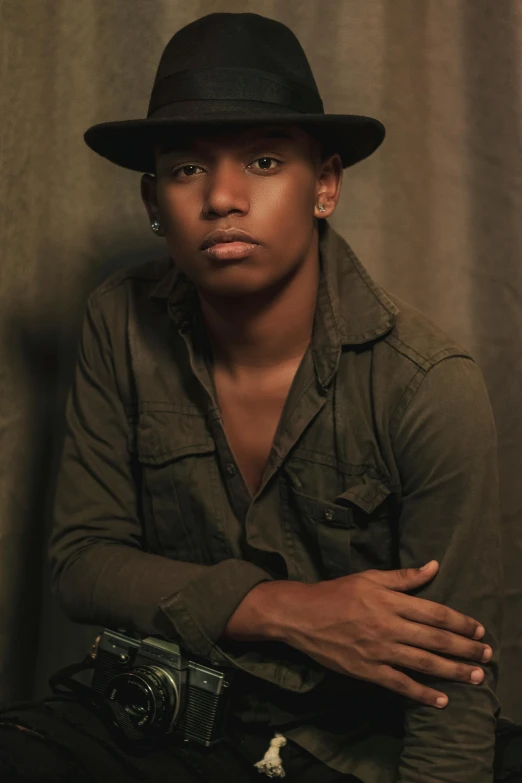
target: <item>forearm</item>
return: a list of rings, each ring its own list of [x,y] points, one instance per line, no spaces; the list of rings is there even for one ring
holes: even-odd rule
[[[269,575],[252,563],[230,559],[211,566],[178,561],[121,544],[104,544],[92,545],[68,561],[53,581],[53,590],[67,615],[76,622],[125,628],[147,634],[155,634],[177,641],[188,651],[202,655],[208,655],[230,616],[248,593],[263,580],[270,580]]]

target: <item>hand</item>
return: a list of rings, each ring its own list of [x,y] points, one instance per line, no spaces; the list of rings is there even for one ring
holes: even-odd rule
[[[418,683],[400,670],[404,668],[446,679],[479,684],[485,675],[482,668],[446,659],[439,654],[483,662],[491,660],[491,648],[479,642],[485,631],[477,621],[445,606],[403,593],[424,585],[434,577],[438,569],[438,563],[433,561],[422,568],[387,571],[372,570],[315,584],[288,583],[289,591],[280,593],[280,600],[275,596],[277,617],[275,637],[304,652],[329,669],[378,684],[411,699],[440,708],[446,706],[448,700],[445,694]],[[281,583],[276,582],[257,586],[270,589]]]

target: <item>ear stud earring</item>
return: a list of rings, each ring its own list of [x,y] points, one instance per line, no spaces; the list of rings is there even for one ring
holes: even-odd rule
[[[160,225],[159,221],[155,220],[151,222],[151,229],[155,232],[159,231],[160,227]]]
[[[326,207],[325,204],[321,203],[317,205],[320,212],[324,212],[326,211]]]

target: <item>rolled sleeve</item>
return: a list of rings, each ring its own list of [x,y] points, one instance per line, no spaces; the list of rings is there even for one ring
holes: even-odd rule
[[[69,618],[76,622],[124,628],[146,634],[156,634],[176,641],[187,650],[204,655],[209,652],[242,599],[259,582],[272,579],[270,575],[252,563],[231,559],[212,565],[183,562],[145,551],[143,530],[132,458],[128,448],[129,424],[115,374],[110,335],[97,296],[91,294],[85,314],[75,373],[66,408],[66,429],[54,498],[53,526],[48,544],[52,590]]]
[[[484,641],[493,647],[493,661],[484,665],[485,677],[481,685],[451,682],[411,673],[414,677],[447,694],[450,702],[444,710],[407,702],[405,736],[398,777],[399,783],[470,783],[492,783],[496,716],[500,705],[495,693],[500,652],[501,606],[503,583],[499,522],[496,433],[490,405],[480,370],[472,360],[463,356],[452,356],[442,360],[427,372],[419,370],[395,415],[394,450],[401,477],[404,500],[400,517],[400,558],[402,567],[417,566],[432,559],[438,559],[441,568],[434,580],[418,592],[418,596],[449,606],[481,622],[487,631]]]

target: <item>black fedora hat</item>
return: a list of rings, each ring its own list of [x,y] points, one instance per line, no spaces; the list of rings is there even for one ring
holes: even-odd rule
[[[345,168],[373,154],[385,137],[385,129],[381,122],[371,117],[348,114],[325,114],[322,101],[306,55],[295,34],[285,24],[254,13],[213,13],[197,19],[179,30],[166,45],[159,63],[145,119],[106,122],[92,126],[84,134],[85,141],[92,150],[120,166],[142,172],[154,172],[154,144],[161,138],[174,137],[176,130],[189,130],[194,126],[230,126],[293,123],[300,125],[323,143],[328,151],[339,153]]]

